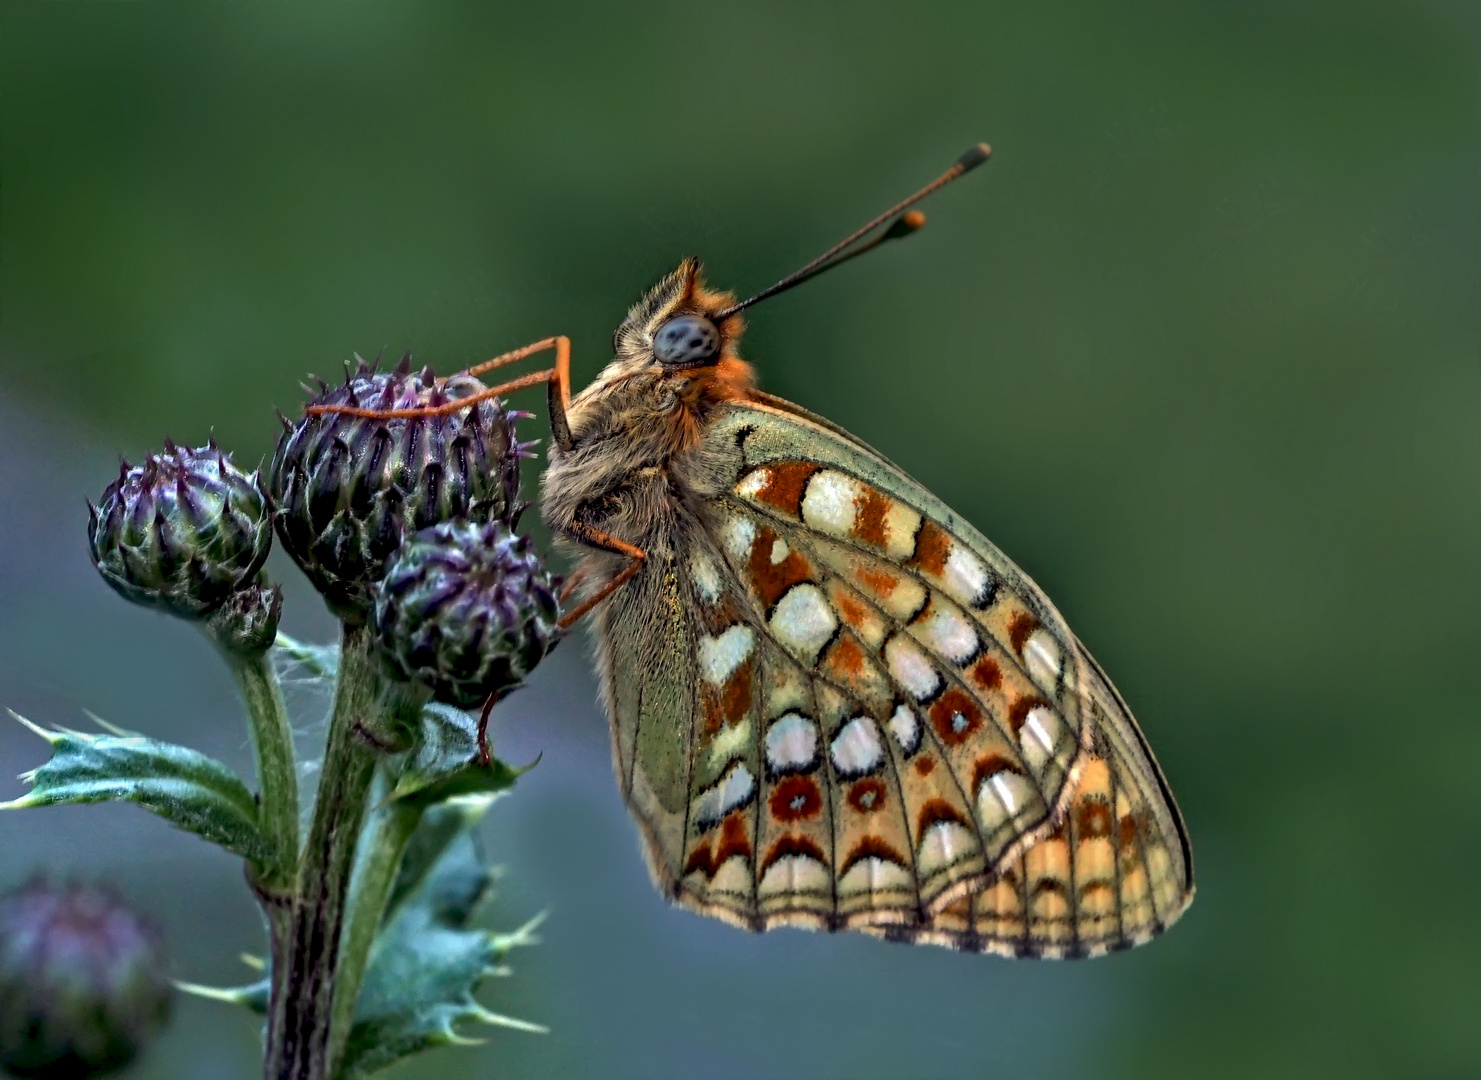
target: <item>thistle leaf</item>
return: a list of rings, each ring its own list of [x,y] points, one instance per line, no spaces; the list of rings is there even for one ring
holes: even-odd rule
[[[54,805],[120,801],[137,803],[173,824],[260,865],[277,865],[277,855],[259,828],[256,800],[244,783],[224,765],[189,748],[132,735],[95,735],[62,729],[46,730],[11,712],[13,717],[46,740],[52,746],[52,756],[43,765],[21,776],[33,789],[12,802],[0,803],[0,810]]]
[[[466,712],[434,701],[423,707],[419,732],[415,748],[404,764],[391,797],[429,807],[451,798],[498,793],[511,787],[524,770],[511,767],[496,758],[486,765],[477,764],[477,724]]]
[[[270,996],[270,979],[264,978],[257,982],[239,987],[221,988],[175,980],[174,984],[177,990],[200,998],[241,1006],[258,1015],[266,1015]]]
[[[404,1057],[437,1046],[477,1042],[456,1030],[465,1021],[544,1032],[541,1026],[492,1013],[472,996],[486,977],[509,974],[502,961],[513,948],[536,943],[533,933],[539,919],[508,935],[469,927],[469,922],[488,893],[494,876],[481,860],[471,830],[493,799],[484,795],[430,808],[413,837],[363,984],[340,1076],[342,1080],[364,1078]]]
[[[417,894],[453,844],[468,834],[481,820],[497,796],[486,795],[460,798],[433,807],[424,813],[406,846],[383,916],[383,925],[390,925],[407,899]]]

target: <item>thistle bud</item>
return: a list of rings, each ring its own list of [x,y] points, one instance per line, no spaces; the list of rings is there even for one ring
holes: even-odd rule
[[[207,619],[207,629],[211,637],[228,652],[244,656],[260,656],[274,643],[283,607],[283,594],[280,587],[254,584],[236,591]]]
[[[188,618],[201,618],[222,605],[236,589],[252,580],[267,558],[272,539],[269,506],[259,486],[257,473],[244,473],[213,443],[194,450],[176,446],[167,439],[165,453],[148,456],[141,467],[121,466],[119,478],[106,488],[97,508],[90,505],[89,538],[91,559],[105,580],[126,599]]]
[[[472,708],[520,683],[560,639],[559,606],[554,582],[526,537],[515,535],[497,521],[483,524],[448,522],[411,536],[393,558],[375,596],[374,625],[382,657],[395,678],[420,682],[440,701],[461,708]]]
[[[100,1076],[125,1066],[162,1029],[171,1011],[171,988],[158,935],[148,923],[108,892],[79,884],[57,888],[38,878],[0,899],[0,1066],[17,1077],[71,1080]]]
[[[268,488],[280,509],[276,521],[281,542],[339,618],[354,624],[365,622],[371,605],[371,590],[406,535],[453,518],[513,524],[523,507],[517,502],[519,461],[526,451],[515,439],[512,414],[493,398],[460,411],[433,417],[382,420],[331,413],[307,415],[295,425],[287,422],[268,475]],[[342,386],[324,390],[309,403],[389,410],[443,405],[485,389],[477,379],[460,375],[440,384],[429,369],[411,373],[408,358],[393,372],[381,373],[361,360]]]

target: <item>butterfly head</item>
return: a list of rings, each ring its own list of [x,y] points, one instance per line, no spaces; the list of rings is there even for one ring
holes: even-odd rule
[[[701,265],[691,257],[649,290],[631,309],[613,339],[618,363],[663,373],[696,372],[740,362],[735,350],[743,329],[743,320],[737,313],[721,318],[720,313],[733,303],[734,295],[705,289]]]

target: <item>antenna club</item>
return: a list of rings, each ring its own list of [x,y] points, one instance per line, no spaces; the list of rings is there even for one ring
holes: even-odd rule
[[[957,160],[956,166],[964,173],[987,161],[991,154],[991,147],[986,143],[978,143],[962,154]]]
[[[775,284],[743,301],[716,313],[712,318],[723,319],[841,264],[878,246],[883,242],[912,234],[925,224],[925,216],[910,207],[987,160],[992,152],[986,143],[979,143],[961,155],[947,171],[923,188],[876,217],[813,260]],[[888,222],[886,230],[862,245],[858,242]]]
[[[913,233],[925,225],[927,219],[925,214],[917,210],[911,210],[903,214],[893,222],[889,228],[881,238],[881,242],[885,240],[902,238]],[[858,251],[867,250],[867,246]]]

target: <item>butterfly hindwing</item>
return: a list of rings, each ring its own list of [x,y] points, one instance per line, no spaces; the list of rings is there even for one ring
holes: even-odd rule
[[[692,747],[697,733],[693,690],[695,657],[694,630],[683,612],[680,581],[671,568],[653,567],[654,572],[638,575],[627,588],[619,591],[596,613],[603,640],[611,645],[600,654],[608,714],[615,720],[612,727],[614,765],[624,797],[640,827],[653,880],[671,893],[688,810]]]
[[[703,435],[715,475],[669,560],[647,566],[608,617],[608,629],[632,640],[611,650],[609,685],[619,766],[659,884],[682,905],[756,930],[782,925],[860,929],[890,937],[1021,955],[1084,955],[1143,940],[1176,918],[1192,893],[1181,820],[1133,721],[1099,669],[1037,587],[984,538],[881,456],[824,422],[770,399],[731,407]]]
[[[1092,671],[1092,705],[1095,715],[1095,745],[1077,776],[1073,793],[1058,826],[998,872],[993,882],[975,895],[957,900],[920,927],[871,927],[866,930],[877,935],[1013,956],[1092,956],[1143,943],[1176,921],[1191,899],[1190,858],[1182,825],[1156,765],[1135,730],[1127,727],[1124,706],[1091,658],[1081,652]]]

